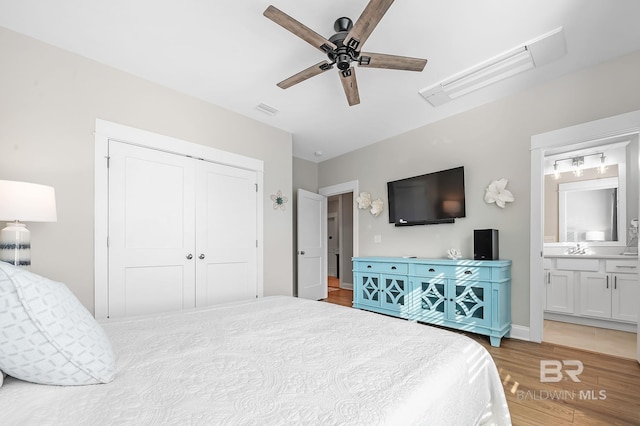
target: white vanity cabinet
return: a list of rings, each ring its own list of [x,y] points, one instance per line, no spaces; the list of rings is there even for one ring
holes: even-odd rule
[[[612,318],[619,320],[637,322],[639,317],[640,303],[640,286],[638,274],[638,264],[637,260],[606,260],[606,271],[610,273],[613,281],[612,302]]]
[[[566,271],[549,269],[545,271],[545,282],[546,280],[545,291],[546,295],[545,300],[545,309],[549,311],[570,314],[574,313],[574,271]]]
[[[638,321],[638,315],[640,295],[640,287],[637,258],[632,259],[612,256],[599,258],[591,256],[560,256],[545,258],[545,318],[588,325],[632,331],[632,325]]]
[[[596,272],[580,272],[580,314],[587,316],[611,319],[612,291],[611,277],[608,274]]]
[[[614,285],[612,295],[612,319],[637,322],[639,313],[640,287],[638,283],[638,276],[635,274],[612,274],[614,279]]]
[[[580,272],[580,303],[582,315],[623,321],[638,322],[638,302],[640,295],[640,285],[638,281],[637,261],[621,260],[604,260],[605,266],[603,273]]]

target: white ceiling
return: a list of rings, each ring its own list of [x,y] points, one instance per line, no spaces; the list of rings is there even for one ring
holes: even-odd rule
[[[364,51],[427,58],[428,64],[422,73],[368,68],[356,68],[361,105],[348,107],[336,68],[285,90],[278,88],[276,83],[324,59],[321,52],[263,16],[263,12],[270,3],[328,39],[333,33],[333,23],[337,17],[346,16],[356,21],[369,0],[334,0],[312,1],[288,0],[0,0],[0,25],[231,110],[293,133],[293,155],[316,163],[433,122],[573,71],[640,49],[640,0],[397,0],[365,43]],[[560,59],[435,108],[418,95],[418,91],[493,57],[526,43],[559,27],[564,27],[567,54]],[[274,107],[280,112],[273,117],[255,109],[260,102]],[[322,151],[322,157],[314,156],[315,151]]]

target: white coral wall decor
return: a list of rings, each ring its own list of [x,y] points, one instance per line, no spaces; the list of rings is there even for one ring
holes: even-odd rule
[[[379,198],[371,202],[371,208],[370,210],[371,214],[377,217],[383,210],[384,202]]]
[[[447,257],[450,259],[455,260],[461,258],[461,253],[460,249],[452,248],[448,250],[447,251]]]
[[[356,199],[358,206],[359,209],[366,209],[370,207],[372,203],[372,198],[370,193],[366,192],[361,192],[359,196]]]
[[[380,198],[373,200],[371,194],[368,192],[361,192],[359,196],[356,199],[359,209],[368,209],[372,215],[377,216],[383,211],[384,203]]]
[[[491,182],[488,186],[485,191],[484,199],[486,203],[496,203],[497,206],[501,208],[505,208],[507,202],[512,202],[515,200],[514,197],[510,191],[505,188],[509,180],[502,178],[504,179],[495,180]]]

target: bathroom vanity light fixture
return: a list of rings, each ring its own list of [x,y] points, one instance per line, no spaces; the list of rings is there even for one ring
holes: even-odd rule
[[[572,160],[572,164],[573,172],[575,176],[581,176],[583,173],[582,168],[584,164],[584,156],[579,156],[581,157],[574,157]]]
[[[585,157],[596,156],[600,156],[600,163],[598,167],[598,173],[602,174],[607,170],[606,161],[606,157],[603,152],[583,155],[564,158],[555,160],[553,167],[555,180],[560,178],[559,163],[565,161],[571,161],[571,169],[575,176],[582,176],[585,162]]]
[[[607,168],[605,161],[606,161],[606,157],[602,153],[600,160],[600,165],[598,169],[598,170],[600,174],[604,174],[606,172]]]

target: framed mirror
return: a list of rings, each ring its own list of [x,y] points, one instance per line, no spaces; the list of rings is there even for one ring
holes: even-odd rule
[[[596,243],[605,242],[618,242],[624,234],[624,225],[626,221],[625,207],[618,204],[623,202],[618,198],[619,177],[608,177],[610,178],[595,179],[559,184],[558,198],[559,242],[571,242],[575,243],[582,242]]]

